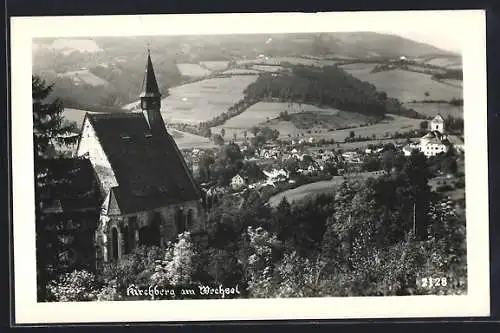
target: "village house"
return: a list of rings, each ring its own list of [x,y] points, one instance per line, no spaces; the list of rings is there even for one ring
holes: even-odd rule
[[[244,179],[238,174],[231,179],[231,188],[234,190],[238,190],[245,186],[246,183]]]
[[[105,199],[102,205],[98,226],[95,235],[95,248],[98,265],[119,260],[139,245],[154,245],[163,247],[168,241],[205,219],[200,192],[184,159],[172,136],[168,133],[160,111],[161,97],[148,50],[146,72],[140,102],[141,111],[135,112],[86,114],[83,124],[77,151],[77,156],[88,158],[97,174]]]
[[[289,174],[286,170],[282,169],[278,170],[279,169],[274,169],[270,171],[263,170],[263,172],[266,176],[268,180],[273,181],[285,181],[289,178]]]

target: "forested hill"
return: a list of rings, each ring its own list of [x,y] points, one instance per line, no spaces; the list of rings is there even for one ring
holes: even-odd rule
[[[245,91],[246,98],[253,100],[263,100],[271,98],[286,102],[290,101],[334,108],[364,114],[381,118],[387,113],[402,115],[415,118],[423,117],[414,110],[403,107],[399,101],[392,98],[388,98],[386,93],[377,91],[376,87],[369,83],[359,80],[342,69],[335,66],[331,66],[320,68],[300,65],[293,67],[292,73],[285,75],[263,74],[255,82],[249,85]]]

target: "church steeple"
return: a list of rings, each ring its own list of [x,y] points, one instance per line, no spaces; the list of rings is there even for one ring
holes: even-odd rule
[[[158,86],[151,59],[149,48],[148,49],[147,63],[146,67],[145,76],[143,84],[143,90],[140,95],[141,103],[141,108],[150,128],[153,129],[153,127],[165,129],[165,125],[161,116],[160,110],[161,106],[161,95]]]
[[[143,91],[140,96],[142,98],[146,97],[151,98],[160,98],[161,96],[158,86],[153,67],[152,60],[151,62],[150,50],[148,49],[147,63],[146,70],[145,78],[144,87]]]

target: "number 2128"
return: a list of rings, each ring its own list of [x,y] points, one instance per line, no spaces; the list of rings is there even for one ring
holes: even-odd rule
[[[421,279],[421,286],[424,287],[428,288],[439,287],[443,287],[447,286],[447,279],[446,277],[434,278],[430,277],[426,277]]]

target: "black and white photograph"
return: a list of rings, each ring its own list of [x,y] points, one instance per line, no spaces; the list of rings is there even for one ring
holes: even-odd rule
[[[485,25],[483,11],[224,14],[16,18],[12,20],[12,127],[14,203],[13,227],[16,318],[25,322],[188,321],[206,320],[468,316],[489,315],[488,190],[487,186]]]

